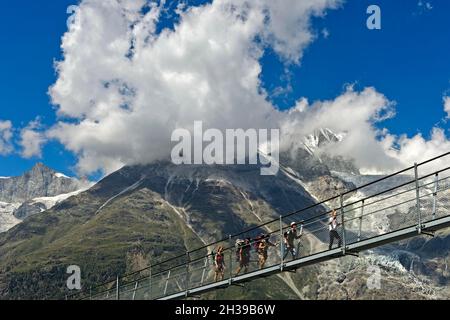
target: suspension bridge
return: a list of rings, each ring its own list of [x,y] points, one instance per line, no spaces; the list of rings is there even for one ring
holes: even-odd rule
[[[432,237],[439,230],[450,227],[450,166],[450,152],[444,154],[353,189],[313,205],[285,215],[226,238],[135,272],[123,275],[70,296],[66,299],[115,300],[160,300],[181,299],[196,296],[211,291],[245,283],[259,278],[296,270],[303,267],[346,256],[357,256],[360,252],[421,235]],[[269,249],[269,258],[264,268],[259,270],[256,263],[251,264],[246,273],[238,275],[233,273],[240,263],[236,259],[236,239],[254,238],[263,232],[276,246]],[[302,223],[305,231],[299,242],[304,243],[315,243],[319,245],[304,247],[295,258],[285,260],[284,234],[293,221]],[[339,231],[342,242],[341,246],[328,249],[328,220],[333,209],[337,211],[340,224]],[[223,279],[219,281],[214,281],[214,250],[219,246],[223,246],[226,267]]]

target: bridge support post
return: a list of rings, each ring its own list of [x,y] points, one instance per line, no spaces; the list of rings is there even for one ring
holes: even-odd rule
[[[120,280],[119,276],[117,276],[116,283],[116,300],[120,300]]]
[[[168,285],[171,273],[171,270],[169,270],[165,285],[164,292],[164,297],[167,293]]]
[[[149,270],[149,300],[152,300],[152,270],[151,265],[150,263]]]
[[[207,265],[208,267],[208,257],[209,256],[205,257],[205,261],[204,266],[202,273],[201,282],[201,286],[203,286],[205,276]]]
[[[136,296],[136,292],[138,287],[138,282],[139,284],[138,280],[135,285],[135,287],[133,293],[132,300],[134,301]]]
[[[433,221],[436,217],[436,206],[438,190],[439,177],[439,173],[436,173],[435,176],[435,182],[434,186],[433,201],[432,217]]]
[[[416,207],[418,218],[418,233],[421,234],[422,232],[422,220],[420,206],[420,192],[419,185],[418,170],[418,166],[416,162],[414,165],[415,182],[416,188]]]
[[[230,258],[229,275],[229,282],[230,286],[232,284],[233,272],[233,262],[232,264],[233,258],[233,250],[232,235],[229,235],[229,244]]]
[[[343,196],[341,193],[340,198],[341,213],[342,231],[342,249],[343,255],[346,255],[346,235],[345,222],[344,209],[344,205]]]
[[[280,271],[283,272],[284,266],[284,243],[283,226],[282,215],[280,215],[279,224],[280,222]]]
[[[89,291],[89,296],[90,296],[89,300],[92,300],[92,286],[90,286]]]
[[[359,219],[359,225],[358,238],[358,242],[361,241],[362,229],[362,222],[364,214],[364,210],[365,202],[366,201],[362,200],[361,213]]]
[[[190,276],[189,271],[190,259],[190,255],[188,251],[186,253],[186,285],[185,283],[186,291],[186,297],[188,297],[189,291],[189,281]]]

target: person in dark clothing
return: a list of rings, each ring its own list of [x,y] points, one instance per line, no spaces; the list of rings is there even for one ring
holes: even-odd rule
[[[250,238],[247,238],[242,246],[240,246],[238,253],[239,261],[239,265],[237,270],[236,271],[236,277],[240,272],[243,268],[244,269],[244,273],[247,273],[250,261],[251,242]]]
[[[295,246],[294,242],[302,237],[303,233],[303,226],[301,223],[300,231],[301,232],[297,233],[297,223],[293,222],[292,221],[291,226],[291,227],[289,231],[285,233],[284,238],[284,251],[285,249],[283,260],[285,260],[289,252],[291,254],[294,261],[297,257],[298,253]]]
[[[340,224],[337,220],[337,214],[335,210],[333,210],[329,219],[329,235],[330,239],[329,246],[329,250],[331,250],[334,243],[334,239],[338,239],[338,246],[339,248],[342,244],[342,240],[338,232],[337,233],[337,229]]]

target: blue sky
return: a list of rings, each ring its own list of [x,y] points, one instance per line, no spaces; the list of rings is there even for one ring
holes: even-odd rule
[[[11,121],[16,128],[26,126],[28,122],[34,120],[37,116],[41,117],[43,124],[50,125],[55,122],[55,113],[47,94],[48,88],[56,79],[53,63],[54,59],[60,59],[60,39],[67,27],[66,22],[68,16],[66,12],[68,6],[77,1],[26,1],[1,4],[0,32],[4,48],[0,53],[0,66],[2,71],[0,75],[0,119]],[[45,146],[42,159],[24,159],[17,155],[0,156],[0,175],[7,176],[18,175],[33,166],[35,162],[41,161],[54,168],[63,172],[71,173],[71,167],[75,164],[75,159],[71,154],[64,152],[64,148],[55,142]]]
[[[419,0],[374,1],[350,0],[341,9],[329,11],[325,18],[314,18],[313,25],[319,36],[306,50],[300,66],[289,66],[287,78],[283,65],[273,52],[268,51],[262,60],[263,71],[262,78],[266,90],[273,93],[275,88],[291,86],[292,90],[278,95],[272,94],[271,99],[281,109],[292,106],[299,97],[306,97],[310,101],[332,99],[342,93],[345,84],[354,83],[356,88],[372,86],[396,103],[397,116],[383,123],[392,133],[413,135],[420,131],[427,137],[433,126],[446,116],[443,110],[442,97],[450,92],[450,21],[448,17],[450,2],[446,0],[435,0],[423,1],[423,6],[418,6]],[[54,107],[50,103],[47,91],[56,79],[53,62],[60,59],[61,36],[66,32],[67,7],[78,2],[64,0],[52,1],[48,0],[36,1],[26,0],[1,5],[0,33],[5,47],[0,53],[0,120],[11,120],[15,128],[23,127],[39,116],[43,124],[49,127],[56,122]],[[77,157],[65,151],[63,146],[54,141],[45,145],[42,158],[23,159],[16,153],[0,157],[0,176],[19,175],[39,160],[62,172],[73,176]],[[371,31],[366,28],[366,9],[369,4],[378,4],[382,10],[382,30]],[[170,16],[161,24],[161,28],[172,24]],[[425,2],[431,3],[431,11],[424,8]],[[440,122],[439,127],[448,128],[448,123]],[[326,39],[321,32],[326,29],[329,35]]]

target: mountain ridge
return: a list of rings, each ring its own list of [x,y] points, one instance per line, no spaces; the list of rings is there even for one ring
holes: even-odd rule
[[[46,166],[45,164],[38,162],[29,170],[19,176],[13,177],[5,177],[0,180],[0,203],[2,203],[2,208],[0,211],[0,232],[6,231],[26,218],[31,215],[42,212],[50,208],[59,202],[89,187],[91,183],[73,178],[68,177]]]

